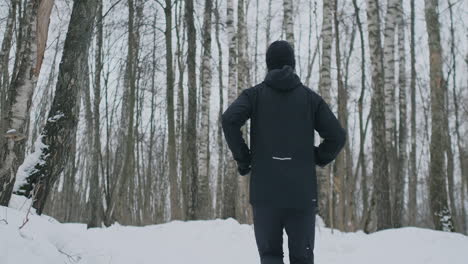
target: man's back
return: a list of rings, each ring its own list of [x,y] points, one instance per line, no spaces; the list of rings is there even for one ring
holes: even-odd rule
[[[290,66],[285,66],[281,69],[270,70],[263,82],[251,88],[244,90],[237,100],[229,107],[223,115],[223,125],[229,146],[233,151],[234,157],[238,162],[250,162],[251,166],[250,193],[250,203],[254,205],[271,206],[281,208],[304,208],[315,203],[317,198],[317,192],[315,170],[316,163],[323,165],[333,159],[328,159],[336,153],[323,153],[319,151],[316,158],[316,149],[314,145],[314,130],[326,132],[325,140],[332,141],[334,150],[337,154],[344,142],[344,131],[321,97],[301,83],[299,78]],[[230,139],[230,135],[238,137],[239,124],[245,123],[246,118],[251,118],[250,143],[250,152],[245,152],[248,147],[240,147],[239,151],[233,150],[239,147],[238,141]],[[237,132],[230,133],[233,129]]]

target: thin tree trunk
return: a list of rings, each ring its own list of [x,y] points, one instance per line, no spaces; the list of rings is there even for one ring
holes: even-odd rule
[[[247,32],[245,18],[245,4],[244,0],[238,0],[238,9],[237,26],[238,30],[237,35],[238,42],[237,43],[238,56],[237,69],[238,67],[237,76],[237,95],[244,89],[248,88],[248,65],[246,45],[247,41]],[[236,212],[236,219],[241,223],[249,223],[252,215],[250,206],[249,205],[249,187],[250,175],[245,177],[237,177]],[[247,130],[245,125],[242,133],[246,134]]]
[[[345,231],[345,219],[348,220],[345,214],[346,200],[346,190],[351,187],[346,185],[346,157],[348,154],[345,149],[337,157],[334,168],[333,185],[334,185],[333,192],[333,201],[336,206],[336,220],[335,222],[337,229]],[[347,130],[347,92],[344,86],[342,76],[340,41],[339,33],[338,8],[338,1],[334,0],[333,7],[333,17],[335,36],[335,49],[336,67],[337,77],[338,97],[337,101],[338,107],[338,118],[344,129]]]
[[[291,0],[283,0],[283,29],[285,33],[286,39],[291,45],[294,49],[294,32],[293,5],[293,1]]]
[[[216,40],[218,52],[218,74],[219,96],[218,130],[217,138],[218,148],[218,169],[216,199],[216,217],[222,217],[223,208],[224,192],[224,182],[225,160],[225,149],[223,141],[223,137],[222,124],[221,120],[224,107],[224,99],[223,92],[224,88],[223,79],[223,61],[222,46],[220,40],[220,24],[222,23],[220,19],[219,8],[219,0],[216,1],[215,15],[216,23],[215,21]]]
[[[177,168],[176,146],[175,133],[174,110],[174,80],[172,46],[172,11],[171,0],[166,0],[164,9],[166,24],[165,33],[166,55],[166,99],[167,103],[166,108],[168,127],[168,151],[169,173],[170,196],[171,208],[171,219],[175,220],[179,219],[183,219],[182,206],[179,195]]]
[[[397,14],[398,42],[398,59],[399,67],[398,65],[399,72],[398,76],[399,96],[399,127],[398,150],[398,155],[397,172],[395,182],[394,204],[393,209],[393,227],[401,227],[403,224],[404,196],[404,192],[405,184],[404,180],[406,176],[407,166],[407,110],[406,87],[406,81],[405,36],[405,23],[403,17],[403,1],[399,0]]]
[[[184,146],[185,150],[184,153],[186,162],[182,177],[187,180],[187,185],[182,187],[186,190],[184,197],[187,203],[186,213],[187,215],[187,219],[194,219],[197,198],[198,188],[197,142],[197,131],[196,127],[197,121],[197,97],[196,74],[196,31],[194,23],[194,11],[193,0],[185,0],[185,19],[187,26],[187,41],[189,47],[187,57],[188,81],[188,113],[186,125],[185,142]]]
[[[323,6],[323,17],[321,37],[322,41],[322,53],[320,69],[319,86],[319,91],[326,103],[331,104],[330,89],[331,91],[331,58],[333,34],[333,18],[331,1],[324,1]],[[327,225],[331,225],[333,227],[334,220],[333,211],[333,205],[331,198],[333,186],[330,180],[330,168],[328,167],[323,169],[317,167],[317,174],[319,195],[319,213]]]
[[[408,190],[408,215],[409,225],[416,225],[417,207],[417,186],[418,184],[416,162],[416,136],[417,138],[416,131],[416,70],[415,63],[416,65],[415,48],[415,0],[410,1],[411,6],[410,25],[410,47],[411,69],[411,78],[410,83],[411,99],[410,97],[411,111],[410,121],[411,123],[411,144],[409,173]]]
[[[228,39],[229,54],[228,65],[228,104],[231,104],[237,96],[237,84],[236,80],[237,74],[237,35],[234,26],[234,11],[233,0],[227,0],[227,5],[226,28]],[[237,181],[237,175],[236,164],[233,159],[232,154],[228,154],[227,166],[223,184],[224,190],[224,199],[223,218],[236,217],[236,203]]]
[[[396,128],[395,77],[395,31],[398,9],[398,0],[388,0],[387,10],[385,18],[384,43],[383,52],[384,81],[385,97],[385,126],[386,130],[385,134],[386,138],[386,147],[388,162],[388,171],[390,179],[390,198],[395,202],[395,193],[397,184],[396,181],[397,174],[396,135]],[[392,225],[394,217],[395,205],[392,202]]]
[[[359,13],[360,12],[359,8],[357,4],[357,0],[353,0],[353,4],[355,12],[356,20],[360,36],[361,52],[361,86],[360,95],[358,100],[359,122],[360,139],[359,148],[360,148],[359,153],[357,165],[361,171],[361,186],[362,202],[363,206],[362,211],[362,218],[360,226],[364,225],[365,221],[363,221],[364,217],[367,213],[369,206],[368,200],[369,200],[367,181],[367,167],[365,155],[364,151],[365,143],[365,136],[363,112],[363,104],[366,88],[366,73],[365,48],[364,35],[362,27],[362,24]]]
[[[202,67],[201,74],[201,88],[202,92],[201,111],[201,125],[199,143],[199,175],[197,199],[196,218],[199,219],[209,219],[212,214],[212,204],[210,182],[210,103],[212,75],[211,54],[212,42],[211,37],[212,21],[212,8],[213,4],[211,0],[205,0],[205,6],[203,28],[203,53],[201,63]]]
[[[93,143],[91,172],[90,193],[90,217],[87,226],[88,228],[99,227],[103,220],[102,210],[103,210],[101,191],[102,190],[100,182],[99,168],[100,162],[101,152],[100,129],[100,111],[99,107],[101,99],[101,74],[103,65],[102,60],[103,30],[103,5],[102,1],[98,1],[97,18],[96,48],[95,61],[94,97],[93,106],[94,117],[93,122]]]

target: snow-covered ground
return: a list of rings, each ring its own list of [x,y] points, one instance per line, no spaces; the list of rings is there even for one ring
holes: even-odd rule
[[[30,215],[27,223],[20,229],[26,215],[25,209],[20,210],[12,208],[0,207],[0,264],[21,264],[25,263],[46,264],[64,263],[115,264],[141,264],[145,263],[158,264],[184,264],[189,263],[212,264],[258,264],[259,262],[252,226],[240,224],[232,219],[225,220],[195,221],[186,222],[176,221],[165,224],[140,227],[114,225],[109,228],[87,230],[84,224],[62,224],[50,217],[44,216]],[[466,264],[468,259],[468,236],[417,228],[406,228],[387,230],[368,235],[361,232],[351,233],[334,232],[318,223],[316,227],[316,238],[315,259],[317,264],[405,264]],[[286,257],[288,252],[286,242],[284,246]],[[287,256],[284,263],[289,263]],[[284,241],[288,240],[285,233]]]

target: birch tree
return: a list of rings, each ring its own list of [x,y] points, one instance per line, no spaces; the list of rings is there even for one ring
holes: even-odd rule
[[[323,17],[321,33],[322,45],[322,51],[319,81],[319,93],[328,104],[332,104],[330,95],[331,83],[331,57],[333,33],[333,25],[332,21],[333,17],[331,1],[324,1],[323,6]],[[330,172],[329,167],[322,169],[317,167],[317,172],[319,196],[319,213],[330,225],[334,220],[332,204],[330,197],[332,188],[330,181]]]
[[[244,0],[238,0],[237,29],[238,30],[237,35],[237,48],[238,52],[237,57],[237,91],[236,96],[241,93],[242,90],[248,88],[248,63],[246,46],[247,40],[247,31],[245,19],[245,4]],[[236,218],[240,223],[249,223],[252,216],[249,204],[249,187],[250,175],[245,177],[237,177],[236,212]],[[247,132],[246,126],[242,129],[245,136]]]
[[[226,28],[228,39],[229,54],[228,57],[228,105],[232,103],[237,98],[237,84],[236,80],[237,76],[237,35],[234,26],[234,11],[233,0],[227,0],[227,7]],[[224,199],[223,218],[234,217],[236,216],[236,202],[235,198],[237,187],[237,175],[236,164],[232,157],[232,154],[228,154],[227,166],[223,184],[224,188]]]
[[[369,41],[372,78],[372,89],[373,93],[371,101],[372,137],[372,147],[374,186],[374,191],[375,207],[377,218],[377,229],[380,230],[391,227],[391,215],[390,210],[391,206],[390,201],[388,171],[388,161],[386,149],[385,124],[385,109],[381,102],[385,102],[383,56],[382,49],[380,23],[379,4],[379,0],[367,0],[368,43]]]
[[[397,172],[396,167],[396,129],[395,85],[395,44],[396,22],[398,10],[398,0],[388,0],[387,10],[385,18],[384,43],[383,49],[384,71],[385,106],[386,149],[388,161],[388,170],[390,178],[390,196],[393,198],[396,187],[396,176]],[[395,208],[391,208],[393,213]]]
[[[48,119],[40,138],[44,146],[38,161],[34,164],[34,169],[26,178],[27,184],[22,186],[28,195],[32,191],[35,198],[33,202],[33,207],[37,209],[38,214],[42,214],[46,200],[55,181],[63,170],[69,160],[70,153],[76,133],[76,129],[78,121],[80,92],[84,87],[83,83],[86,83],[87,76],[88,50],[90,43],[94,22],[97,5],[97,1],[93,0],[76,0],[74,3],[67,35],[65,40],[64,49],[60,65],[58,78],[54,100],[48,115]]]
[[[404,224],[402,219],[404,206],[404,186],[405,188],[404,180],[406,175],[407,165],[407,110],[406,87],[406,70],[405,37],[405,26],[403,8],[403,1],[399,0],[397,9],[398,53],[398,68],[399,106],[398,153],[398,159],[396,176],[395,181],[394,205],[392,213],[393,213],[393,227],[400,227]]]
[[[294,28],[293,5],[293,1],[291,0],[283,0],[283,30],[285,33],[286,39],[291,45],[294,49]]]
[[[202,91],[201,110],[201,125],[199,141],[199,177],[197,199],[197,219],[208,219],[211,217],[212,205],[210,184],[210,103],[212,76],[211,55],[212,41],[211,37],[212,21],[212,8],[213,4],[211,0],[205,0],[205,8],[203,26],[203,53],[201,61],[201,87]]]
[[[187,25],[187,39],[189,48],[187,53],[188,85],[188,112],[185,135],[184,153],[186,162],[183,171],[183,176],[187,181],[186,189],[184,197],[187,205],[186,209],[187,219],[191,220],[195,218],[195,211],[197,198],[198,188],[197,142],[197,131],[196,127],[197,121],[196,119],[197,115],[197,97],[196,74],[196,64],[195,60],[196,52],[196,31],[194,21],[194,11],[193,0],[185,0],[185,21]]]
[[[0,128],[5,129],[5,124],[7,131],[2,131],[0,159],[0,205],[8,206],[16,176],[17,168],[24,162],[25,148],[25,140],[28,134],[28,122],[30,114],[32,97],[34,92],[41,67],[42,58],[47,40],[47,35],[51,10],[53,5],[53,1],[42,0],[40,1],[31,1],[27,3],[22,20],[21,34],[24,39],[19,43],[17,54],[17,74],[13,73],[12,82],[9,88],[7,112],[1,111],[6,118],[7,122]],[[8,61],[8,56],[5,49],[5,55]]]

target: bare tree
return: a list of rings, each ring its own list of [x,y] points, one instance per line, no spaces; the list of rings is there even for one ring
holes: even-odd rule
[[[42,213],[46,200],[55,181],[63,170],[69,159],[71,149],[76,133],[76,129],[78,121],[80,91],[85,88],[87,76],[88,50],[90,43],[97,5],[97,1],[93,0],[74,1],[72,13],[63,52],[54,99],[48,115],[48,119],[40,139],[45,147],[43,149],[39,159],[32,172],[27,178],[27,184],[23,185],[21,189],[25,191],[26,195],[29,195],[31,191],[34,192],[35,199],[33,205],[37,210],[38,215]]]
[[[90,187],[90,216],[88,224],[88,228],[95,227],[99,227],[103,220],[103,212],[102,197],[101,195],[103,188],[101,188],[100,179],[101,150],[100,129],[100,109],[99,109],[101,98],[101,86],[102,58],[103,32],[103,5],[102,0],[98,1],[97,18],[96,46],[95,63],[94,95],[93,108],[93,129],[92,133],[93,143],[91,172]]]
[[[294,29],[293,2],[292,0],[283,0],[283,30],[285,33],[286,39],[292,46],[294,49]]]
[[[444,137],[444,129],[445,101],[442,52],[440,37],[440,29],[438,11],[438,0],[425,0],[425,14],[428,37],[430,68],[431,107],[431,130],[429,184],[429,200],[432,218],[435,228],[439,230],[454,231],[454,227],[450,210],[447,199],[446,180],[446,175],[445,171],[446,167],[444,155],[445,144]]]
[[[202,91],[201,112],[201,125],[199,141],[199,170],[197,194],[197,206],[196,211],[197,219],[210,219],[212,212],[212,205],[210,184],[210,102],[212,77],[211,54],[211,45],[212,41],[211,37],[212,21],[212,8],[213,4],[211,0],[205,0],[205,8],[203,26],[203,53],[201,61],[201,87]]]
[[[392,221],[394,227],[400,227],[404,224],[402,219],[404,206],[404,189],[405,185],[404,180],[406,175],[407,165],[407,110],[406,87],[406,71],[405,38],[405,24],[403,16],[403,1],[399,0],[397,14],[398,45],[398,65],[399,72],[398,76],[399,96],[399,121],[398,154],[397,172],[396,173],[394,198],[393,202]]]
[[[234,13],[233,0],[227,0],[227,6],[226,29],[228,37],[229,54],[228,63],[228,104],[232,103],[237,96],[237,84],[236,80],[237,74],[237,65],[236,67],[237,59],[237,35],[234,26]],[[237,187],[237,174],[235,162],[232,157],[232,154],[228,154],[227,166],[223,184],[224,189],[224,193],[223,218],[234,217],[236,216],[236,202],[235,198]]]
[[[417,209],[417,186],[418,184],[416,162],[416,92],[416,72],[415,41],[415,0],[410,1],[411,6],[410,25],[410,44],[411,74],[410,85],[411,99],[410,97],[411,113],[410,119],[411,125],[411,142],[409,174],[408,189],[408,211],[409,215],[408,219],[410,225],[415,225],[416,221]]]
[[[327,103],[331,105],[332,104],[330,95],[331,85],[331,56],[333,35],[333,17],[331,1],[325,1],[323,4],[323,16],[321,37],[322,41],[322,51],[319,81],[319,90],[320,94]],[[319,196],[319,214],[324,218],[326,223],[330,224],[333,228],[334,218],[331,197],[333,188],[330,181],[330,169],[328,167],[323,169],[319,168],[317,169],[317,173]]]
[[[374,185],[375,205],[373,208],[376,210],[377,220],[377,229],[379,230],[391,227],[390,201],[388,171],[388,161],[386,149],[385,124],[385,109],[380,102],[385,102],[384,79],[383,54],[382,51],[380,23],[379,4],[379,0],[367,0],[368,39],[370,50],[370,56],[372,72],[372,90],[373,90],[371,115],[372,123],[372,145],[373,167]]]
[[[16,58],[17,60],[17,74],[13,73],[12,82],[9,87],[7,116],[5,110],[1,111],[4,119],[6,117],[6,127],[8,131],[2,131],[4,134],[0,140],[2,147],[0,154],[0,205],[8,205],[12,192],[16,177],[16,172],[20,164],[23,163],[25,152],[25,140],[28,134],[28,125],[32,96],[34,92],[41,67],[42,57],[44,53],[49,23],[51,9],[53,5],[53,1],[41,1],[28,2],[25,8],[21,29],[21,36],[25,38],[19,45]],[[6,60],[8,60],[8,56],[5,51]],[[0,128],[5,129],[2,125]]]
[[[197,197],[198,187],[197,143],[197,131],[196,127],[197,121],[197,102],[196,69],[196,31],[194,23],[194,13],[193,0],[185,0],[185,21],[187,25],[187,39],[189,48],[187,55],[188,83],[188,112],[185,137],[184,152],[186,162],[183,171],[182,177],[187,180],[187,185],[182,187],[185,188],[185,194],[184,196],[187,207],[185,209],[187,219],[194,219]]]

